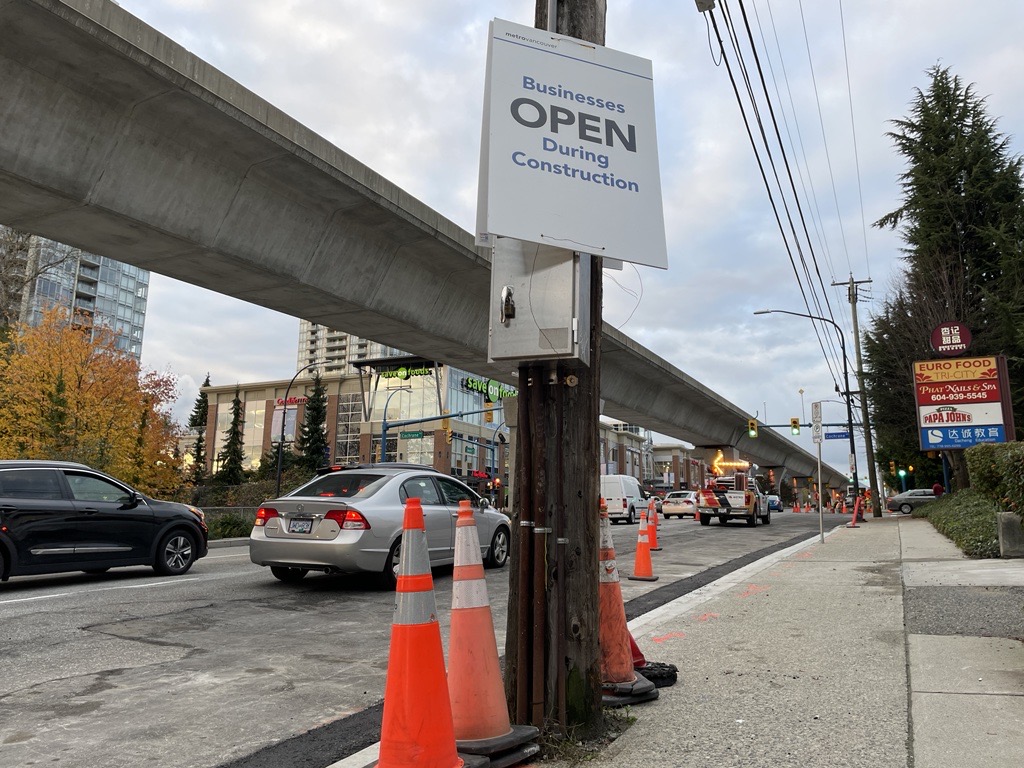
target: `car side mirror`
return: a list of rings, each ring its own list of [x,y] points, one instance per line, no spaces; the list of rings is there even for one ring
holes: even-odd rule
[[[138,506],[141,498],[137,492],[133,491],[129,491],[128,495],[124,498],[123,508],[130,509],[134,508]]]

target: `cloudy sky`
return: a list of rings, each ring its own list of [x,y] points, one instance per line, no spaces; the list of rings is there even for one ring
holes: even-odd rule
[[[862,328],[899,273],[899,238],[871,224],[900,205],[898,177],[904,166],[886,135],[890,120],[906,116],[916,89],[928,87],[927,69],[939,63],[975,86],[1018,154],[1024,117],[1023,3],[1012,0],[889,0],[747,0],[744,5],[807,224],[810,246],[801,248],[815,281],[798,280],[775,218],[725,65],[713,50],[708,22],[691,0],[608,0],[606,45],[653,61],[659,151],[669,260],[667,272],[642,266],[606,274],[604,319],[768,425],[787,424],[794,415],[809,421],[812,400],[835,400],[842,367],[834,357],[830,368],[810,321],[783,315],[753,316],[762,307],[808,313],[803,295],[813,296],[810,314],[831,313],[853,345],[850,305],[844,288],[831,288],[832,282],[867,281],[858,308]],[[465,229],[474,229],[487,23],[496,17],[531,26],[534,4],[525,0],[386,0],[120,0],[120,5],[327,139]],[[298,320],[153,275],[142,364],[179,376],[181,419],[187,416],[206,372],[216,384],[287,378],[295,371]],[[846,442],[826,440],[823,459],[837,469],[847,466]],[[842,404],[825,402],[824,421],[846,421]],[[744,34],[739,0],[726,3]],[[748,50],[743,57],[758,88],[755,60]],[[813,454],[809,429],[795,440]]]

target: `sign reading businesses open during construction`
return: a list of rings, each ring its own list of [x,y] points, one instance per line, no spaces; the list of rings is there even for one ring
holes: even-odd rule
[[[477,230],[478,244],[493,245],[492,236],[502,236],[666,269],[667,259],[655,123],[651,61],[582,41],[497,19],[491,22],[484,107]]]
[[[1009,383],[1005,357],[984,357],[920,361],[913,364],[921,450],[960,449],[987,442],[1004,442],[1014,434],[1013,416],[1009,401]]]

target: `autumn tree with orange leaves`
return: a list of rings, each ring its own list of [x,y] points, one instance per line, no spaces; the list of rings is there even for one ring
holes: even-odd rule
[[[0,352],[0,459],[48,459],[80,462],[110,474],[147,493],[167,496],[182,484],[175,447],[181,429],[170,418],[169,407],[176,397],[176,381],[173,375],[141,370],[136,360],[117,349],[112,330],[97,327],[92,336],[59,307],[46,313],[38,326],[16,325],[9,345]]]

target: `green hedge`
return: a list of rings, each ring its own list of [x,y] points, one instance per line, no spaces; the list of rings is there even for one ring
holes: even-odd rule
[[[1013,442],[1000,444],[988,443],[977,445],[964,452],[970,478],[971,488],[1003,509],[1011,511],[1024,518],[1024,443]]]
[[[926,517],[938,531],[947,537],[970,558],[1000,558],[1000,552],[996,519],[997,505],[975,489],[965,489],[920,506],[913,513],[913,517]]]
[[[207,522],[210,540],[241,537],[248,538],[252,530],[255,518],[255,508],[241,508],[237,510],[206,510]]]

